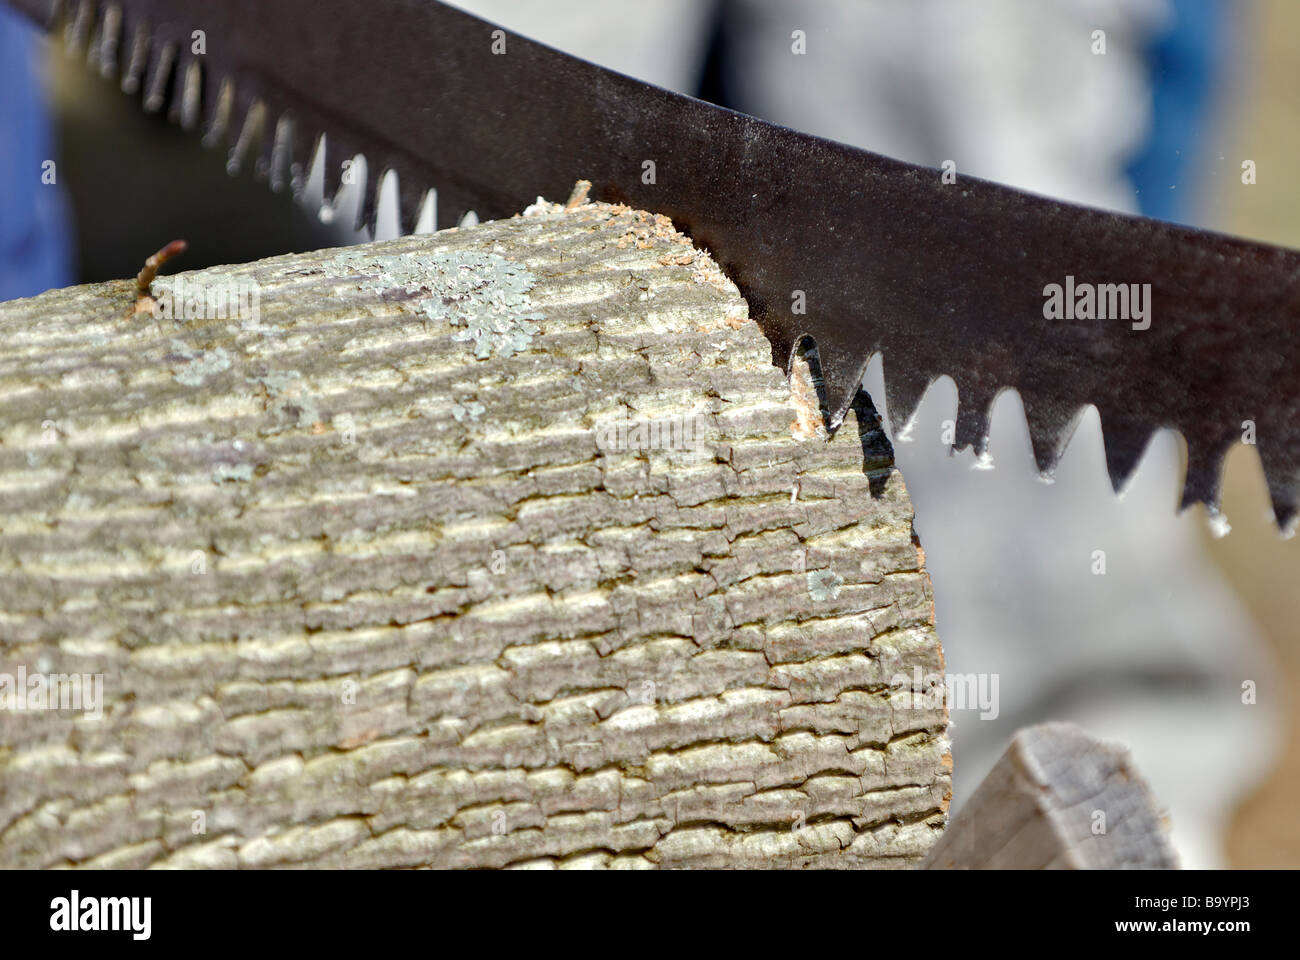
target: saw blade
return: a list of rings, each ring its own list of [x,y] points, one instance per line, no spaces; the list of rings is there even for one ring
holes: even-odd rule
[[[1300,253],[1209,232],[1062,203],[966,176],[946,184],[941,173],[801,133],[648,85],[557,51],[433,0],[221,0],[124,0],[119,4],[74,3],[65,18],[58,0],[8,0],[43,24],[58,26],[149,108],[202,127],[208,140],[233,139],[232,159],[251,155],[272,181],[297,183],[321,132],[326,133],[327,192],[337,187],[342,161],[361,153],[368,159],[362,220],[373,226],[378,179],[390,169],[398,176],[404,229],[410,230],[427,187],[436,190],[438,227],[454,226],[471,209],[481,220],[512,215],[540,194],[562,198],[578,178],[593,181],[592,197],[664,213],[709,251],[740,288],[783,366],[805,336],[817,343],[833,425],[841,423],[873,354],[884,354],[888,416],[898,431],[936,377],[951,375],[960,393],[954,446],[985,448],[990,407],[1000,389],[1019,390],[1040,471],[1052,471],[1085,405],[1098,408],[1111,480],[1118,492],[1159,427],[1179,430],[1188,448],[1183,502],[1217,507],[1223,456],[1242,438],[1256,439],[1279,525],[1294,517],[1300,485]]]

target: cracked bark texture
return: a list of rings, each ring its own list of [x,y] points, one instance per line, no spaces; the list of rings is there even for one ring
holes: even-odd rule
[[[536,204],[525,216],[439,234],[180,274],[190,292],[255,283],[259,315],[232,319],[130,319],[131,281],[57,290],[0,308],[0,673],[103,674],[103,712],[0,710],[0,866],[231,867],[896,867],[919,863],[945,823],[951,779],[945,708],[909,696],[915,677],[943,669],[928,577],[911,529],[912,505],[868,403],[828,442],[805,364],[787,382],[734,286],[662,218],[618,207]]]

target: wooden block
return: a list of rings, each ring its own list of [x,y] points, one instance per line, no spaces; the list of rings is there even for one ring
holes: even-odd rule
[[[1179,865],[1162,817],[1147,786],[1133,768],[1127,748],[1095,739],[1073,724],[1051,723],[1022,729],[978,789],[956,815],[923,864],[928,869],[961,868],[1056,869],[1175,868]]]

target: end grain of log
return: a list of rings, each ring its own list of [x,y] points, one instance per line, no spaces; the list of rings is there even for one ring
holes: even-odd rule
[[[1049,723],[1020,730],[1000,760],[956,816],[926,860],[926,868],[1077,869],[1176,869],[1179,862],[1170,842],[1167,822],[1146,784],[1133,767],[1127,748],[1096,739],[1073,724]]]

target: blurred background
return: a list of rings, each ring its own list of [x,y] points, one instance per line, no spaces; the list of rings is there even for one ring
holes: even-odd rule
[[[951,673],[997,676],[997,716],[953,711],[954,809],[959,808],[1020,726],[1045,720],[1074,720],[1094,734],[1125,741],[1171,818],[1174,840],[1186,866],[1300,866],[1300,637],[1300,538],[1276,535],[1254,447],[1239,446],[1228,459],[1222,516],[1210,520],[1200,508],[1176,514],[1184,454],[1177,434],[1158,434],[1122,498],[1109,488],[1096,412],[1086,414],[1052,479],[1037,476],[1017,396],[1008,391],[995,404],[988,456],[952,451],[942,438],[959,398],[950,379],[935,383],[905,431],[893,437],[935,589],[937,623]],[[958,175],[976,175],[1080,203],[1135,212],[1300,248],[1300,192],[1291,185],[1300,138],[1300,5],[1291,0],[594,0],[462,0],[459,5],[511,29],[646,80],[810,132],[932,167],[954,162]],[[306,204],[270,192],[251,171],[228,175],[225,148],[207,149],[86,66],[86,52],[48,43],[0,3],[0,299],[32,295],[55,286],[135,275],[147,255],[177,236],[191,245],[178,270],[366,240],[350,228],[359,197],[346,191],[331,202],[309,188]],[[874,360],[864,386],[879,399],[888,357]]]

